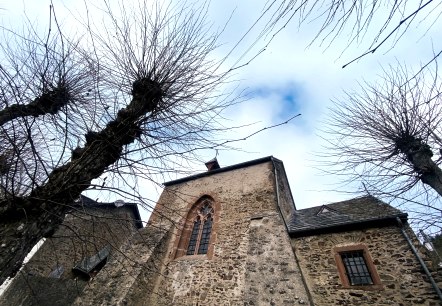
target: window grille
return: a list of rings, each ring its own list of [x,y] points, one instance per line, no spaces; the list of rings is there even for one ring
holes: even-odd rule
[[[362,249],[357,251],[353,251],[340,253],[350,285],[369,285],[373,284],[373,280],[364,257]]]

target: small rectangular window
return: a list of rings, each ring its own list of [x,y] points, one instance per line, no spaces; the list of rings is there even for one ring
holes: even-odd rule
[[[362,244],[356,244],[340,247],[336,247],[333,249],[339,274],[343,288],[357,287],[361,289],[370,290],[375,290],[382,289],[383,287],[366,245]]]
[[[348,278],[351,285],[369,285],[373,284],[373,281],[363,254],[363,251],[353,251],[340,253],[346,272]]]

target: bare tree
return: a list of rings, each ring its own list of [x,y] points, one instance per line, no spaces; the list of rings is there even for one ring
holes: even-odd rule
[[[302,30],[308,26],[314,33],[309,46],[318,45],[326,50],[338,42],[345,45],[338,59],[344,59],[343,68],[371,54],[390,51],[396,47],[399,41],[417,33],[421,45],[426,39],[433,54],[422,58],[420,67],[412,73],[403,66],[394,67],[395,63],[384,70],[384,77],[374,84],[364,83],[359,90],[350,91],[345,98],[335,103],[323,137],[329,143],[328,152],[321,159],[332,173],[343,177],[345,183],[359,181],[362,187],[357,192],[369,192],[385,199],[393,199],[412,215],[418,227],[441,226],[440,218],[442,211],[440,200],[442,193],[442,173],[440,168],[442,140],[439,124],[441,119],[439,101],[440,84],[437,61],[442,53],[429,34],[431,28],[438,29],[442,7],[440,1],[406,1],[362,0],[348,1],[342,0],[330,1],[306,0],[302,1],[270,1],[266,3],[254,27],[264,20],[264,25],[258,35],[262,40],[263,50],[269,47],[274,38],[291,23],[297,23]],[[349,47],[358,47],[359,52],[350,54],[356,49]],[[346,193],[352,187],[345,185]]]
[[[267,48],[275,36],[285,28],[290,23],[297,22],[300,26],[305,25],[315,28],[316,34],[312,39],[312,44],[317,41],[321,47],[329,48],[338,37],[346,36],[346,47],[342,53],[351,45],[356,45],[364,49],[360,54],[352,54],[343,67],[380,50],[387,51],[395,47],[397,42],[415,27],[420,27],[422,37],[426,35],[429,29],[437,23],[442,12],[442,6],[440,2],[431,0],[419,1],[400,0],[396,1],[380,0],[363,0],[347,1],[343,0],[331,1],[306,0],[302,1],[292,1],[286,0],[281,2],[275,1],[267,2],[257,20],[264,20],[265,24],[260,33],[259,37],[267,41],[263,49]],[[442,54],[442,50],[438,50],[432,58],[424,59],[428,65]]]
[[[440,126],[441,115],[440,102],[440,84],[437,61],[442,53],[429,34],[431,28],[436,29],[440,23],[441,3],[437,1],[385,1],[381,0],[333,1],[298,1],[268,2],[262,16],[268,22],[261,34],[270,36],[269,43],[287,24],[296,20],[301,26],[316,25],[316,33],[310,45],[317,44],[327,49],[338,40],[347,39],[339,59],[344,59],[343,68],[371,54],[390,51],[396,47],[399,41],[417,33],[421,45],[426,39],[433,54],[420,58],[421,66],[413,72],[401,65],[385,68],[383,77],[373,84],[366,83],[335,103],[323,137],[330,143],[323,160],[333,174],[342,176],[346,193],[351,189],[346,183],[358,181],[361,187],[356,193],[369,193],[394,203],[411,214],[411,219],[415,227],[438,231],[442,227],[441,218],[442,173],[440,167],[442,144]],[[358,46],[360,51],[349,55],[350,46]]]
[[[206,4],[195,8],[187,4],[163,5],[142,0],[132,5],[121,1],[114,7],[106,1],[101,16],[91,15],[78,17],[86,32],[76,39],[64,33],[52,6],[49,27],[43,38],[31,24],[22,34],[3,28],[3,38],[0,43],[2,62],[0,69],[0,171],[1,180],[0,199],[0,284],[19,269],[25,256],[40,238],[50,236],[62,221],[67,211],[84,190],[96,188],[126,196],[149,205],[148,200],[137,193],[137,180],[143,178],[154,181],[157,174],[162,175],[198,158],[195,151],[205,148],[214,148],[228,144],[230,140],[217,141],[216,134],[230,128],[220,124],[220,113],[240,100],[223,86],[233,68],[221,70],[226,58],[217,59],[215,52],[219,33],[213,33],[205,20]]]
[[[333,173],[344,176],[346,182],[357,181],[361,183],[361,192],[368,192],[374,195],[396,199],[407,203],[406,210],[413,212],[418,221],[422,221],[428,225],[442,226],[440,221],[442,188],[442,171],[440,167],[442,149],[441,130],[442,113],[440,104],[442,84],[437,73],[437,67],[432,71],[428,70],[414,78],[410,79],[411,74],[404,66],[387,71],[381,80],[373,84],[363,83],[359,91],[347,92],[345,97],[334,103],[324,133],[329,146],[324,157],[328,159],[327,163]]]

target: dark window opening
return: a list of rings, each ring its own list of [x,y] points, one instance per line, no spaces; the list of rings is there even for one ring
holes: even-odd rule
[[[111,246],[107,245],[96,254],[89,257],[85,257],[72,269],[75,274],[79,276],[83,279],[88,280],[95,276],[102,269],[106,263],[111,251]]]
[[[199,232],[200,222],[199,217],[194,223],[194,224],[192,232],[190,239],[188,248],[187,253],[187,255],[192,255],[195,253],[196,245],[197,245]]]
[[[341,258],[344,265],[346,274],[348,278],[350,285],[373,285],[373,280],[364,257],[363,250],[358,251],[353,251],[340,253]]]
[[[206,254],[208,249],[210,237],[211,230],[212,224],[212,219],[213,218],[209,217],[204,224],[202,233],[201,237],[200,246],[199,244],[198,254]]]
[[[197,213],[196,219],[194,222],[193,227],[189,241],[186,255],[207,254],[209,246],[212,227],[213,219],[213,209],[211,203],[207,200]]]

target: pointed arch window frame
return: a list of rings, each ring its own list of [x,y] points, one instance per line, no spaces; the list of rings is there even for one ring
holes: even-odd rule
[[[214,246],[216,239],[216,235],[219,219],[219,210],[220,210],[218,202],[208,195],[204,195],[188,207],[188,213],[181,223],[182,227],[177,236],[174,246],[173,258],[205,258],[212,259],[214,251]]]

